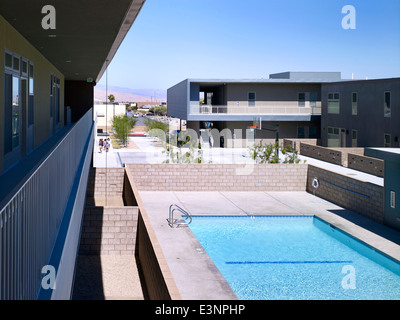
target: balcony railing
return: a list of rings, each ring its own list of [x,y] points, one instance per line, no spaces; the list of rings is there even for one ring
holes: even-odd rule
[[[296,102],[295,104],[276,102],[271,103],[262,105],[249,106],[231,105],[207,105],[205,104],[201,105],[198,103],[190,103],[190,114],[193,115],[213,114],[246,115],[285,115],[302,114],[321,115],[321,102],[317,101],[313,107],[310,103],[304,103],[304,106],[299,106]]]
[[[87,153],[93,146],[93,130],[92,109],[85,114],[39,162],[34,172],[18,185],[18,189],[7,196],[0,208],[0,299],[37,299],[40,291],[43,277],[42,268],[50,263],[55,251],[57,241],[60,236],[60,230],[65,221],[71,200],[71,196],[78,199],[74,186],[77,178],[81,179],[88,172],[90,164],[90,157],[87,157]],[[78,201],[74,200],[72,210],[81,210],[75,206]],[[83,190],[76,189],[85,197],[86,186]],[[63,264],[68,265],[75,262],[63,260]],[[63,282],[62,277],[57,276],[57,281]],[[58,272],[58,266],[54,266]]]

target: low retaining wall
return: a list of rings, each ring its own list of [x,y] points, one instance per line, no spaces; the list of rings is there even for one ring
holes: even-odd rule
[[[252,165],[230,164],[127,164],[127,168],[131,173],[135,180],[136,186],[139,190],[148,191],[304,191],[306,187],[307,168],[307,164],[256,164]]]
[[[360,155],[350,154],[349,152],[348,157],[348,168],[350,168],[367,173],[375,175],[380,177],[384,177],[384,160],[374,158]]]
[[[331,163],[339,165],[342,165],[342,153],[339,151],[319,146],[306,144],[304,143],[300,143],[300,154],[306,156]]]
[[[349,209],[383,224],[384,214],[384,188],[380,186],[371,183],[365,182],[337,173],[310,165],[308,166],[307,183],[307,191],[342,207]],[[319,187],[316,189],[312,186],[313,178],[317,178],[319,182]]]
[[[143,283],[143,289],[147,298],[151,300],[182,300],[175,283],[154,231],[148,218],[146,210],[140,198],[138,189],[136,185],[138,179],[133,179],[133,173],[126,169],[126,182],[130,184],[131,188],[139,207],[137,229],[135,255],[138,266],[142,275]]]
[[[153,245],[151,238],[148,233],[146,225],[141,214],[139,214],[138,225],[137,252],[136,256],[139,263],[144,280],[146,294],[150,300],[171,300],[171,296],[157,257]]]
[[[84,255],[135,255],[136,236],[138,215],[138,207],[86,207],[84,213],[79,254]]]
[[[303,143],[309,145],[318,145],[320,139],[283,139],[283,144],[285,147],[290,145],[293,149],[294,150],[300,151],[300,144]]]

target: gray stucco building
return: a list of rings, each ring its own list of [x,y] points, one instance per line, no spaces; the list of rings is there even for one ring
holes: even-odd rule
[[[363,80],[332,82],[323,84],[321,90],[322,117],[321,118],[321,142],[323,146],[336,147],[399,147],[400,129],[400,78],[389,78],[387,79]]]
[[[198,134],[209,133],[215,128],[225,136],[224,146],[244,146],[248,140],[273,140],[277,137],[274,129],[279,125],[279,138],[320,138],[321,146],[338,147],[398,147],[400,134],[400,78],[394,78],[370,80],[342,80],[340,72],[284,72],[270,75],[269,79],[236,80],[228,79],[187,79],[168,89],[167,93],[168,107],[168,115],[186,120],[188,128],[195,130]],[[253,126],[261,126],[263,130],[252,130]],[[231,138],[235,138],[235,144],[230,143]],[[216,141],[218,147],[220,141]]]
[[[168,115],[186,120],[188,128],[194,129],[198,133],[216,128],[221,133],[225,128],[225,144],[229,145],[229,141],[233,137],[239,146],[244,144],[246,139],[267,140],[276,138],[275,128],[279,125],[279,138],[320,138],[321,106],[321,83],[340,80],[340,72],[286,72],[271,75],[269,79],[234,80],[228,79],[187,79],[170,88],[167,93],[168,105]],[[261,126],[262,130],[251,130],[254,125]]]

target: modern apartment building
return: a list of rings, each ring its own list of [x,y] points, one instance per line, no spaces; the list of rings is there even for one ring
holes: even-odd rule
[[[387,79],[344,81],[323,84],[321,92],[322,109],[321,126],[321,142],[323,146],[334,147],[400,147],[400,78],[389,78]]]
[[[3,58],[0,65],[0,299],[66,299],[70,297],[82,219],[88,175],[92,157],[94,125],[93,118],[93,88],[102,76],[143,6],[144,0],[95,1],[59,1],[1,0],[0,5],[0,53]],[[43,270],[50,270],[45,266],[52,266],[56,275],[57,288],[42,288],[41,281]]]
[[[243,142],[235,145],[244,146],[247,139],[258,140],[273,140],[276,136],[274,129],[279,125],[279,138],[320,138],[321,146],[336,147],[400,147],[400,78],[394,78],[370,80],[342,80],[339,72],[286,72],[270,75],[269,79],[249,80],[211,80],[187,79],[168,89],[168,115],[187,120],[187,127],[199,132],[210,132],[214,127],[225,136],[225,144],[234,136]],[[262,130],[251,130],[256,126],[261,126]]]
[[[275,128],[279,127],[279,138],[320,138],[321,106],[321,87],[323,83],[341,80],[340,72],[285,72],[270,75],[269,79],[239,80],[187,79],[170,88],[167,92],[168,108],[168,115],[187,120],[187,127],[199,132],[214,129],[221,131],[229,128],[225,141],[228,145],[232,138],[243,141],[239,145],[245,145],[246,139],[261,140],[274,140],[276,136]],[[262,130],[250,130],[255,126],[260,126]]]

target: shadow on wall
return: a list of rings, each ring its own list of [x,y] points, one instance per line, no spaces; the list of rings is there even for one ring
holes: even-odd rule
[[[72,300],[105,300],[104,285],[103,278],[105,270],[102,270],[102,255],[124,254],[135,255],[135,249],[130,248],[136,243],[136,237],[137,227],[135,222],[137,213],[137,203],[131,187],[125,174],[118,174],[110,175],[109,180],[110,184],[119,184],[122,192],[118,195],[121,205],[117,207],[105,207],[99,204],[97,191],[99,187],[95,185],[99,181],[96,176],[100,172],[104,174],[105,169],[99,170],[95,168],[91,168],[86,197],[86,202],[82,224],[80,244],[75,273],[74,286],[72,296]],[[125,253],[115,251],[114,243],[119,240],[123,240],[125,245]],[[114,215],[118,216],[118,222],[121,222],[125,225],[118,228],[110,218]],[[141,282],[143,282],[139,264],[137,265]],[[143,289],[143,295],[146,300],[147,294]],[[104,199],[104,195],[100,194],[100,199]],[[126,228],[126,230],[118,229],[120,228]],[[130,232],[128,228],[133,228]]]
[[[101,257],[100,255],[101,247],[102,230],[104,207],[86,207],[82,226],[81,243],[83,239],[84,241],[80,246],[75,273],[75,278],[72,299],[75,300],[105,300],[102,276]],[[85,238],[85,231],[92,231],[97,230],[96,237],[93,237],[93,231],[90,238]],[[95,221],[91,219],[95,217]]]
[[[343,218],[361,227],[385,238],[399,245],[400,245],[400,233],[389,227],[376,222],[371,219],[364,217],[357,213],[350,210],[344,209],[342,210],[329,210],[330,212]]]

